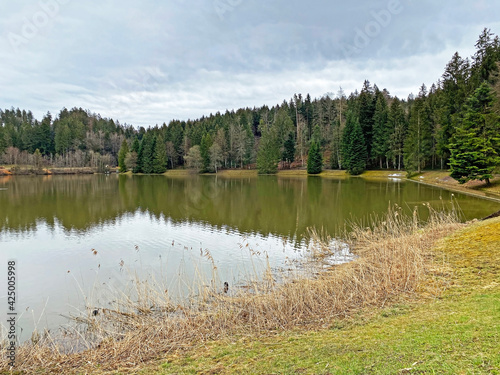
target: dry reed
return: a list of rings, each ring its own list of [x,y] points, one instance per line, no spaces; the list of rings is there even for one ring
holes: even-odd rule
[[[81,319],[86,328],[85,335],[75,329],[73,337],[80,335],[88,349],[66,354],[48,333],[37,340],[21,345],[17,351],[16,370],[27,374],[42,369],[44,373],[90,373],[121,369],[133,371],[149,361],[156,360],[171,352],[192,348],[210,340],[226,338],[232,335],[256,335],[299,327],[317,328],[349,316],[363,308],[381,306],[396,298],[413,293],[422,281],[429,261],[428,252],[436,240],[443,237],[459,226],[456,212],[436,212],[429,207],[429,220],[422,224],[415,210],[414,216],[404,216],[400,207],[392,208],[384,218],[373,217],[368,227],[350,222],[351,230],[342,237],[356,256],[354,261],[344,264],[318,268],[314,275],[299,275],[276,282],[272,273],[268,271],[260,282],[253,282],[250,288],[241,289],[230,295],[219,292],[214,285],[183,305],[175,304],[164,290],[147,283],[137,283],[137,299],[132,300],[124,295],[112,309],[101,309],[96,316],[90,310]],[[313,231],[311,236],[316,244],[314,258],[325,259],[337,252],[343,245]],[[3,356],[0,360],[0,371],[8,371],[7,362]]]

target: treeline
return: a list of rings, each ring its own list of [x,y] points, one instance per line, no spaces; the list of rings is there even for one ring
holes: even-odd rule
[[[493,170],[499,163],[499,111],[500,83],[498,79],[500,60],[500,40],[486,28],[477,41],[475,54],[466,59],[455,53],[446,67],[441,79],[428,88],[423,84],[416,96],[411,94],[405,99],[394,97],[388,91],[366,81],[361,89],[347,96],[342,90],[316,99],[299,94],[287,101],[273,107],[245,108],[186,121],[173,120],[167,125],[136,129],[79,109],[64,110],[53,120],[49,112],[40,123],[28,112],[13,109],[1,112],[0,151],[5,163],[16,164],[22,159],[35,158],[41,162],[63,166],[97,166],[105,164],[120,165],[120,170],[147,173],[162,173],[169,168],[186,167],[205,172],[215,172],[221,168],[258,168],[261,173],[273,173],[279,168],[306,166],[310,173],[319,173],[323,168],[344,169],[355,175],[368,168],[387,168],[419,172],[425,168],[451,169],[453,176],[462,182],[472,178],[489,179]]]
[[[132,139],[137,131],[131,126],[124,126],[116,123],[111,119],[104,119],[97,115],[84,110],[75,108],[71,110],[63,109],[54,120],[49,112],[39,121],[33,117],[32,112],[13,108],[9,110],[0,111],[0,152],[4,163],[16,165],[21,164],[27,164],[39,166],[78,167],[88,166],[101,169],[106,165],[116,165],[116,156],[119,150],[123,139]]]

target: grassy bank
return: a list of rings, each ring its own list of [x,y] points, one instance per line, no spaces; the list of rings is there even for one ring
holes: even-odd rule
[[[425,280],[412,298],[403,298],[384,307],[362,311],[336,323],[325,324],[325,328],[308,332],[297,331],[283,332],[273,336],[258,338],[241,336],[200,346],[181,355],[170,355],[162,365],[147,368],[142,372],[159,374],[212,373],[352,374],[371,373],[377,374],[432,373],[455,374],[500,374],[500,218],[469,225],[436,244],[431,254],[433,262],[429,263]],[[439,294],[429,294],[428,285],[441,285]]]
[[[266,365],[255,358],[270,358],[272,372],[287,372],[311,367],[314,360],[322,361],[321,356],[333,363],[331,348],[341,351],[349,364],[354,364],[352,358],[361,353],[356,345],[364,345],[365,341],[372,342],[374,351],[369,357],[361,356],[360,363],[370,363],[382,354],[379,343],[383,339],[376,332],[378,326],[387,319],[395,319],[413,311],[419,300],[433,301],[450,282],[449,267],[444,267],[442,256],[433,255],[430,250],[438,240],[462,225],[456,223],[454,216],[434,212],[429,223],[424,228],[416,216],[403,218],[400,210],[396,209],[370,229],[360,227],[344,237],[358,257],[355,261],[323,271],[317,270],[314,277],[297,275],[278,283],[270,272],[262,281],[249,284],[250,290],[244,288],[229,297],[215,289],[204,289],[195,299],[182,306],[174,304],[162,290],[156,290],[144,283],[137,283],[139,299],[134,301],[121,297],[113,307],[105,308],[96,316],[90,311],[79,320],[86,324],[94,340],[88,342],[89,349],[78,353],[66,354],[54,345],[50,336],[19,347],[17,370],[27,373],[80,373],[127,372],[132,373],[158,371],[165,374],[204,371],[215,373],[239,371],[266,372]],[[317,237],[315,260],[332,254],[333,248]],[[291,351],[290,355],[284,356],[281,348],[288,345]],[[332,340],[340,340],[342,347],[336,347]],[[388,330],[387,341],[396,333]],[[6,370],[5,362],[0,362],[0,369]],[[274,344],[276,352],[268,351]],[[311,352],[301,351],[308,346]]]
[[[430,185],[442,187],[450,190],[497,200],[500,201],[500,177],[498,176],[492,179],[490,185],[486,185],[485,182],[476,180],[474,181],[470,181],[462,185],[452,178],[447,171],[427,171],[412,177],[411,180]]]
[[[461,185],[455,180],[449,176],[449,172],[445,171],[427,171],[412,177],[411,180],[421,183],[440,187],[455,191],[500,201],[500,177],[493,178],[489,186],[480,181],[471,181],[465,184]],[[82,168],[49,168],[37,169],[32,166],[0,166],[0,176],[20,175],[83,174],[94,174],[96,170],[88,167]],[[363,173],[358,177],[369,179],[382,179],[393,178],[406,179],[406,172],[402,171],[384,170],[370,170]],[[258,176],[257,170],[253,169],[231,169],[229,170],[220,170],[216,175],[217,177],[232,178],[254,178]],[[278,170],[277,176],[283,178],[305,178],[309,176],[305,169]],[[323,170],[318,176],[325,178],[332,178],[336,179],[349,177],[348,172],[341,170]],[[170,177],[184,177],[198,174],[195,171],[187,169],[176,169],[172,170],[167,170],[164,175]],[[216,176],[211,173],[206,175]],[[131,171],[126,175],[132,175]],[[113,168],[113,172],[117,171]]]

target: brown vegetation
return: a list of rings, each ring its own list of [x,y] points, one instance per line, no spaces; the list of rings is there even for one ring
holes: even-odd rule
[[[352,225],[355,229],[343,237],[357,257],[354,261],[341,265],[317,268],[313,275],[292,277],[277,283],[270,269],[261,281],[251,283],[249,288],[238,290],[232,295],[226,295],[214,287],[202,290],[196,298],[181,305],[173,303],[166,292],[145,283],[137,282],[137,300],[124,296],[112,309],[91,310],[79,320],[87,325],[86,339],[75,344],[74,348],[84,346],[86,350],[67,354],[48,334],[18,348],[16,370],[28,373],[68,373],[99,372],[118,369],[131,370],[141,367],[144,363],[161,358],[167,354],[190,348],[200,343],[236,335],[263,335],[296,328],[311,329],[330,325],[366,308],[378,307],[403,296],[411,296],[422,284],[426,271],[433,266],[429,251],[435,242],[460,226],[454,213],[440,213],[432,211],[428,222],[423,225],[415,213],[412,217],[403,217],[401,210],[396,207],[383,218],[373,218],[370,227]],[[338,251],[329,239],[313,234],[316,244],[315,260],[328,257]],[[9,368],[3,357],[0,361],[0,369],[5,371]]]

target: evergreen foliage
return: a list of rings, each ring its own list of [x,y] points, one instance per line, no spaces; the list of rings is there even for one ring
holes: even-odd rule
[[[467,101],[466,112],[452,139],[450,147],[451,151],[450,165],[451,169],[451,176],[461,183],[464,183],[470,180],[484,180],[489,184],[492,177],[493,170],[500,164],[500,121],[499,116],[492,112],[493,97],[492,91],[487,83],[483,83]]]
[[[202,159],[203,164],[202,167],[203,171],[206,172],[210,170],[210,166],[211,162],[210,157],[210,148],[212,145],[212,139],[209,133],[207,133],[202,136],[200,146],[200,151]]]
[[[421,169],[425,167],[431,156],[432,128],[431,124],[430,111],[427,101],[425,84],[420,91],[419,96],[415,101],[411,109],[409,126],[404,145],[404,155],[405,167],[409,172],[416,171],[420,173]]]
[[[266,126],[262,126],[261,131],[262,136],[261,136],[257,158],[257,167],[259,174],[272,174],[276,173],[278,169],[278,165],[280,158],[280,150],[279,139],[274,129]]]
[[[118,163],[120,173],[124,173],[128,171],[125,161],[126,157],[129,152],[128,144],[126,139],[124,139],[120,148],[118,155]]]
[[[165,173],[167,169],[167,161],[168,163],[166,144],[161,134],[159,134],[156,139],[154,150],[153,172],[159,174]]]
[[[295,158],[295,141],[292,133],[289,133],[288,139],[285,141],[284,146],[284,150],[282,156],[282,160],[287,163],[290,164],[294,162]]]
[[[360,175],[366,168],[367,151],[366,149],[364,137],[359,121],[351,110],[347,115],[346,126],[343,134],[342,143],[342,155],[344,166],[349,173],[353,175]]]
[[[322,169],[323,159],[322,161],[322,156],[320,148],[320,145],[315,141],[313,141],[310,147],[308,155],[307,168],[308,175],[309,174],[317,174],[321,173]]]
[[[376,95],[376,104],[373,119],[373,133],[372,156],[372,160],[379,160],[379,167],[383,169],[383,164],[384,160],[387,156],[389,149],[389,138],[390,134],[388,106],[386,100],[379,90]]]
[[[488,180],[492,166],[498,165],[498,130],[493,113],[500,113],[500,72],[500,39],[488,29],[484,29],[475,45],[476,50],[472,58],[463,58],[457,53],[452,56],[440,80],[427,89],[423,85],[416,99],[411,93],[407,99],[393,98],[386,89],[380,90],[366,79],[361,89],[346,96],[341,89],[337,96],[330,93],[314,100],[310,95],[295,94],[292,98],[272,107],[245,108],[213,114],[189,121],[172,120],[159,126],[134,128],[79,108],[63,109],[56,115],[47,113],[40,122],[28,111],[15,108],[0,110],[0,163],[13,164],[29,164],[40,155],[33,154],[38,148],[44,165],[66,167],[88,166],[98,169],[105,165],[118,165],[120,169],[146,173],[161,173],[166,167],[166,159],[169,168],[184,167],[190,159],[192,167],[199,151],[202,162],[199,170],[208,171],[223,168],[234,168],[257,163],[260,173],[275,173],[280,159],[289,163],[300,160],[303,166],[308,152],[316,153],[316,146],[321,150],[331,150],[330,166],[356,173],[366,168],[391,168],[418,171],[424,168],[452,168],[453,176],[462,181],[473,178]],[[124,138],[131,150],[121,152]],[[489,103],[483,109],[474,107],[476,103]],[[496,103],[485,100],[487,96],[494,96]],[[493,88],[487,94],[484,84]],[[495,106],[495,110],[485,108]]]

